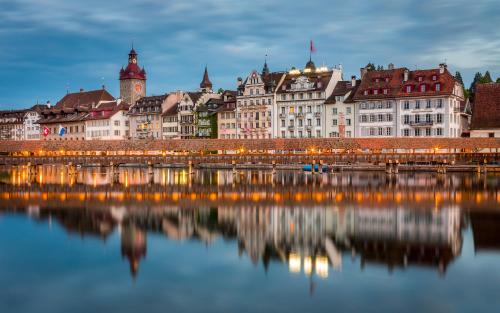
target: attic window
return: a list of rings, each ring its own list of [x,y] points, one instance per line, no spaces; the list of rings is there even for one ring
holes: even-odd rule
[[[437,76],[435,75],[433,75],[432,78],[433,81],[436,81],[437,80]]]
[[[318,82],[317,85],[318,88],[322,88],[322,82]]]
[[[375,81],[376,82],[378,83],[380,80],[379,78],[376,78]]]
[[[413,88],[409,85],[407,86],[406,87],[406,93],[411,93],[412,89]]]
[[[420,91],[422,92],[426,92],[426,86],[427,85],[423,84],[420,86]]]
[[[388,93],[388,89],[386,88],[384,89],[383,90],[383,94],[387,95]]]
[[[435,91],[439,91],[437,92],[441,91],[441,84],[440,83],[436,83],[435,86]]]
[[[282,90],[286,90],[286,85],[283,85],[282,88]]]
[[[377,95],[378,93],[378,89],[374,89],[373,92],[374,95]]]
[[[385,82],[389,82],[389,78],[387,76],[385,79]]]
[[[365,90],[364,93],[364,95],[368,95],[369,91],[368,93],[368,90]]]
[[[418,79],[419,82],[422,82],[423,81],[423,77],[421,76],[419,76]]]

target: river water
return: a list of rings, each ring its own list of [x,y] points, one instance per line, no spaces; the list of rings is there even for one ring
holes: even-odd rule
[[[403,173],[391,176],[377,172],[313,174],[296,171],[246,171],[196,171],[190,174],[181,169],[122,168],[116,171],[105,168],[81,168],[76,173],[64,167],[46,166],[35,171],[24,168],[1,168],[0,174],[0,312],[144,312],[157,311],[180,312],[303,312],[349,311],[498,312],[500,304],[500,175],[468,174]]]

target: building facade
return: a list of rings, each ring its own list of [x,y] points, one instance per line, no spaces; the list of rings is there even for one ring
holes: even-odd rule
[[[217,115],[218,139],[236,139],[238,130],[237,129],[237,121],[236,114],[237,102],[236,98],[237,93],[233,91],[226,91],[222,94],[223,104],[218,110]]]
[[[310,59],[303,71],[293,69],[287,73],[276,91],[275,112],[276,112],[274,132],[276,138],[318,138],[325,137],[326,131],[326,125],[325,102],[330,96],[335,86],[342,78],[342,68],[334,68],[330,70],[326,68],[316,68],[313,62]]]
[[[6,110],[4,111],[0,111],[0,140],[24,140],[24,121],[26,110]]]
[[[160,96],[149,96],[140,98],[134,105],[132,105],[128,113],[130,124],[130,137],[134,139],[144,139],[149,138],[158,139],[162,138],[162,119],[161,117],[163,110],[164,103],[169,95],[165,94]]]
[[[121,140],[130,138],[128,110],[129,110],[129,105],[120,99],[116,100],[102,102],[98,105],[90,110],[85,120],[86,132],[86,140]]]
[[[267,63],[266,61],[260,74],[255,69],[247,76],[245,80],[238,78],[237,101],[237,107],[236,112],[238,121],[237,126],[238,138],[247,139],[272,138],[273,129],[272,125],[273,117],[273,106],[275,98],[276,87],[280,84],[285,75],[284,73],[270,73]]]
[[[353,76],[350,81],[338,81],[331,95],[325,102],[326,128],[326,137],[332,137],[349,138],[354,137],[356,120],[355,115],[355,107],[353,99],[352,99],[361,81],[357,80],[355,76]]]
[[[362,78],[361,83],[354,96],[356,104],[356,137],[460,137],[462,133],[462,114],[460,107],[464,99],[462,87],[448,71],[445,64],[441,64],[437,69],[411,71],[406,68],[395,68],[391,63],[387,70],[372,70],[362,69]]]

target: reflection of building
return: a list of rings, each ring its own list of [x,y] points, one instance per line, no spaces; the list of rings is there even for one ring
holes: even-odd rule
[[[500,212],[470,212],[470,219],[472,227],[474,243],[474,249],[476,252],[483,251],[492,251],[500,252]]]
[[[122,228],[121,239],[121,249],[122,257],[126,257],[130,264],[130,268],[131,274],[135,277],[137,274],[139,267],[140,260],[146,256],[146,232],[136,226],[132,222],[126,221]]]

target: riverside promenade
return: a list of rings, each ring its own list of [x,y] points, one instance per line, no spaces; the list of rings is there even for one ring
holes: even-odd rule
[[[227,167],[263,167],[282,168],[313,164],[343,167],[348,165],[353,169],[380,169],[381,166],[400,165],[403,170],[415,170],[428,167],[442,166],[466,169],[474,169],[478,166],[486,166],[497,171],[500,163],[500,138],[302,138],[300,139],[262,139],[256,140],[234,139],[204,139],[162,140],[70,141],[66,140],[48,141],[0,141],[0,165],[39,165],[50,164],[116,166],[132,164],[136,165],[140,164],[152,166]]]

